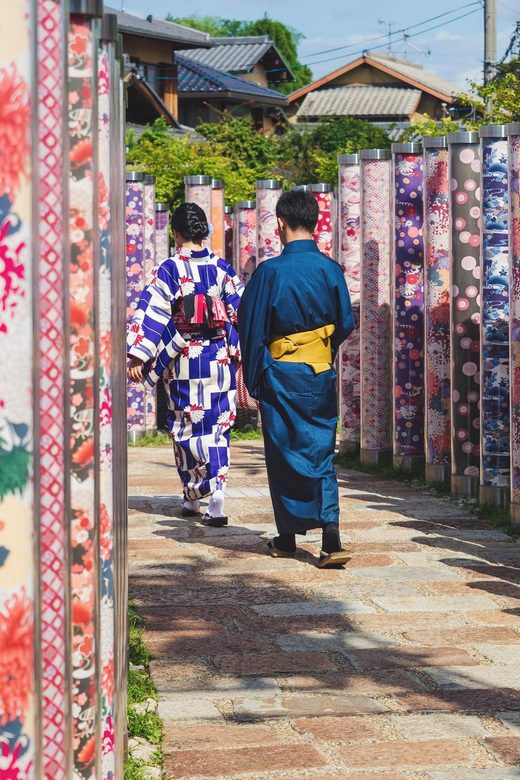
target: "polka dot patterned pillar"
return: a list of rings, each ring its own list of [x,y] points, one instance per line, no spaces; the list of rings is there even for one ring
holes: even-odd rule
[[[508,155],[507,125],[480,127],[482,171],[482,211],[481,224],[482,246],[481,303],[482,309],[481,332],[481,396],[480,417],[481,441],[480,502],[505,507],[509,500],[510,467],[509,318]]]
[[[512,524],[520,524],[520,333],[520,175],[520,123],[508,124],[508,147],[509,213],[509,240],[510,244],[509,267],[510,288],[509,293],[510,319],[509,325],[510,335],[510,376],[511,410],[511,499],[510,511]]]
[[[415,143],[397,143],[392,145],[393,163],[393,235],[392,239],[393,295],[393,400],[394,404],[393,425],[393,441],[394,467],[409,471],[420,468],[424,461],[424,283],[423,210],[423,164],[422,145]]]
[[[480,463],[480,416],[479,411],[480,389],[480,201],[480,147],[477,133],[460,132],[448,134],[451,226],[450,237],[450,278],[451,290],[450,311],[452,327],[451,338],[451,408],[452,430],[452,493],[458,497],[474,498],[478,496]]]

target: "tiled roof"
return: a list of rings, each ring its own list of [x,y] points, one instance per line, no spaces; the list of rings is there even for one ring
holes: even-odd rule
[[[171,22],[149,15],[146,20],[132,14],[109,7],[105,6],[104,10],[107,13],[115,14],[117,17],[119,31],[139,35],[170,40],[174,42],[203,46],[208,44],[210,38],[209,34],[181,25]]]
[[[230,73],[249,73],[259,61],[267,54],[271,52],[271,60],[279,60],[277,67],[286,69],[292,79],[292,74],[272,42],[267,36],[259,36],[255,38],[226,38],[210,39],[211,48],[195,49],[187,50],[183,55],[191,60]]]
[[[348,116],[360,118],[410,116],[414,111],[422,95],[420,90],[403,87],[360,85],[354,85],[318,90],[307,94],[297,113],[297,117]]]
[[[178,88],[179,94],[194,93],[204,94],[211,93],[233,93],[238,96],[253,97],[260,102],[273,105],[286,106],[288,101],[285,96],[275,90],[258,85],[246,79],[225,73],[214,68],[192,61],[185,56],[185,52],[181,53],[175,52],[175,60],[178,65]]]
[[[459,94],[462,90],[449,82],[424,70],[422,65],[393,57],[373,51],[369,51],[365,54],[369,59],[379,63],[410,79],[414,80],[427,88],[451,97],[452,95]]]

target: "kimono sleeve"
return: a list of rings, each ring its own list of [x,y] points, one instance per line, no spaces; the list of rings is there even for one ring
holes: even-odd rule
[[[237,316],[239,307],[244,290],[243,284],[230,265],[226,263],[225,271],[226,275],[224,282],[224,290],[222,298],[226,308],[230,323],[226,323],[227,340],[230,356],[237,361],[241,361],[241,353],[238,333],[237,330]]]
[[[343,273],[339,265],[335,265],[335,275],[333,295],[334,303],[334,315],[330,321],[335,323],[335,331],[331,339],[334,355],[342,343],[350,334],[354,329],[355,325],[354,316],[348,289]]]
[[[152,270],[152,277],[150,282],[143,291],[134,315],[128,327],[127,340],[127,356],[139,358],[145,363],[153,360],[157,353],[158,349],[164,349],[166,342],[172,345],[168,348],[175,353],[181,352],[185,345],[185,341],[174,327],[172,317],[172,303],[179,289],[178,285],[166,262]]]
[[[260,265],[256,270],[245,289],[238,312],[238,325],[242,354],[243,375],[246,386],[252,398],[258,399],[259,389],[262,375],[267,368],[275,362],[268,351],[270,340],[270,287],[264,270],[264,266]]]

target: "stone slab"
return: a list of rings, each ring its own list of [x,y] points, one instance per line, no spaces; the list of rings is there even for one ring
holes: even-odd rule
[[[518,635],[518,644],[510,644],[500,645],[485,643],[487,644],[475,644],[474,647],[479,653],[489,659],[492,663],[500,665],[513,665],[520,666],[520,635]]]
[[[462,737],[487,737],[490,733],[486,730],[477,716],[467,715],[437,713],[429,715],[399,715],[391,716],[391,722],[398,732],[406,739],[412,741],[439,739],[454,739]]]
[[[298,651],[340,652],[345,653],[349,650],[360,649],[374,649],[397,646],[397,641],[379,634],[356,632],[352,631],[339,634],[325,634],[318,632],[301,632],[297,634],[282,634],[276,637],[275,642],[285,652]]]
[[[251,721],[264,719],[288,717],[292,718],[303,717],[311,717],[360,715],[377,714],[385,712],[389,709],[376,700],[362,695],[353,694],[335,695],[326,696],[317,694],[313,696],[290,696],[257,698],[251,699],[244,698],[235,700],[233,704],[234,715],[240,721]]]
[[[215,705],[210,701],[206,699],[195,698],[189,693],[177,694],[164,694],[160,697],[158,707],[158,714],[163,720],[165,724],[180,721],[192,720],[201,721],[220,721],[224,724],[224,719],[222,715]]]
[[[270,604],[254,606],[253,609],[259,616],[274,617],[309,616],[328,614],[371,614],[376,612],[374,607],[361,601],[356,601],[324,599],[319,601],[310,601],[281,604]]]
[[[502,687],[520,689],[520,666],[498,667],[489,665],[482,665],[469,667],[457,665],[447,665],[442,668],[434,668],[425,663],[424,670],[442,689],[473,689]]]
[[[505,712],[497,713],[496,717],[509,731],[518,736],[520,736],[520,712],[513,712]]]
[[[392,566],[381,568],[349,568],[349,572],[358,578],[363,579],[386,580],[397,582],[427,582],[434,581],[455,580],[459,579],[456,573],[452,570],[446,567],[434,566]]]
[[[393,769],[416,768],[444,765],[467,765],[473,763],[473,758],[470,752],[462,743],[455,740],[430,740],[415,742],[382,742],[363,744],[353,744],[346,747],[338,748],[338,752],[346,758],[350,766],[357,769]]]
[[[465,612],[469,610],[486,610],[499,609],[499,606],[489,599],[479,596],[468,595],[467,597],[444,597],[440,596],[436,597],[425,597],[421,596],[414,598],[397,598],[373,597],[372,601],[386,611],[391,612],[435,612],[460,611]]]

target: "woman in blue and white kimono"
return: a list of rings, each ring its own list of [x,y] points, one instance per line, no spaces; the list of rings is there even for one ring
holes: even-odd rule
[[[201,498],[211,496],[208,508],[202,519],[203,524],[220,527],[228,524],[223,508],[229,462],[230,432],[236,417],[236,383],[234,362],[240,360],[238,333],[235,326],[243,286],[230,265],[201,245],[210,232],[204,211],[194,203],[184,203],[173,212],[171,223],[177,249],[175,254],[154,268],[151,280],[144,290],[128,330],[127,353],[131,359],[129,374],[132,381],[141,381],[152,389],[162,376],[169,398],[168,423],[173,439],[175,457],[184,493],[183,514],[188,517],[198,515]]]

